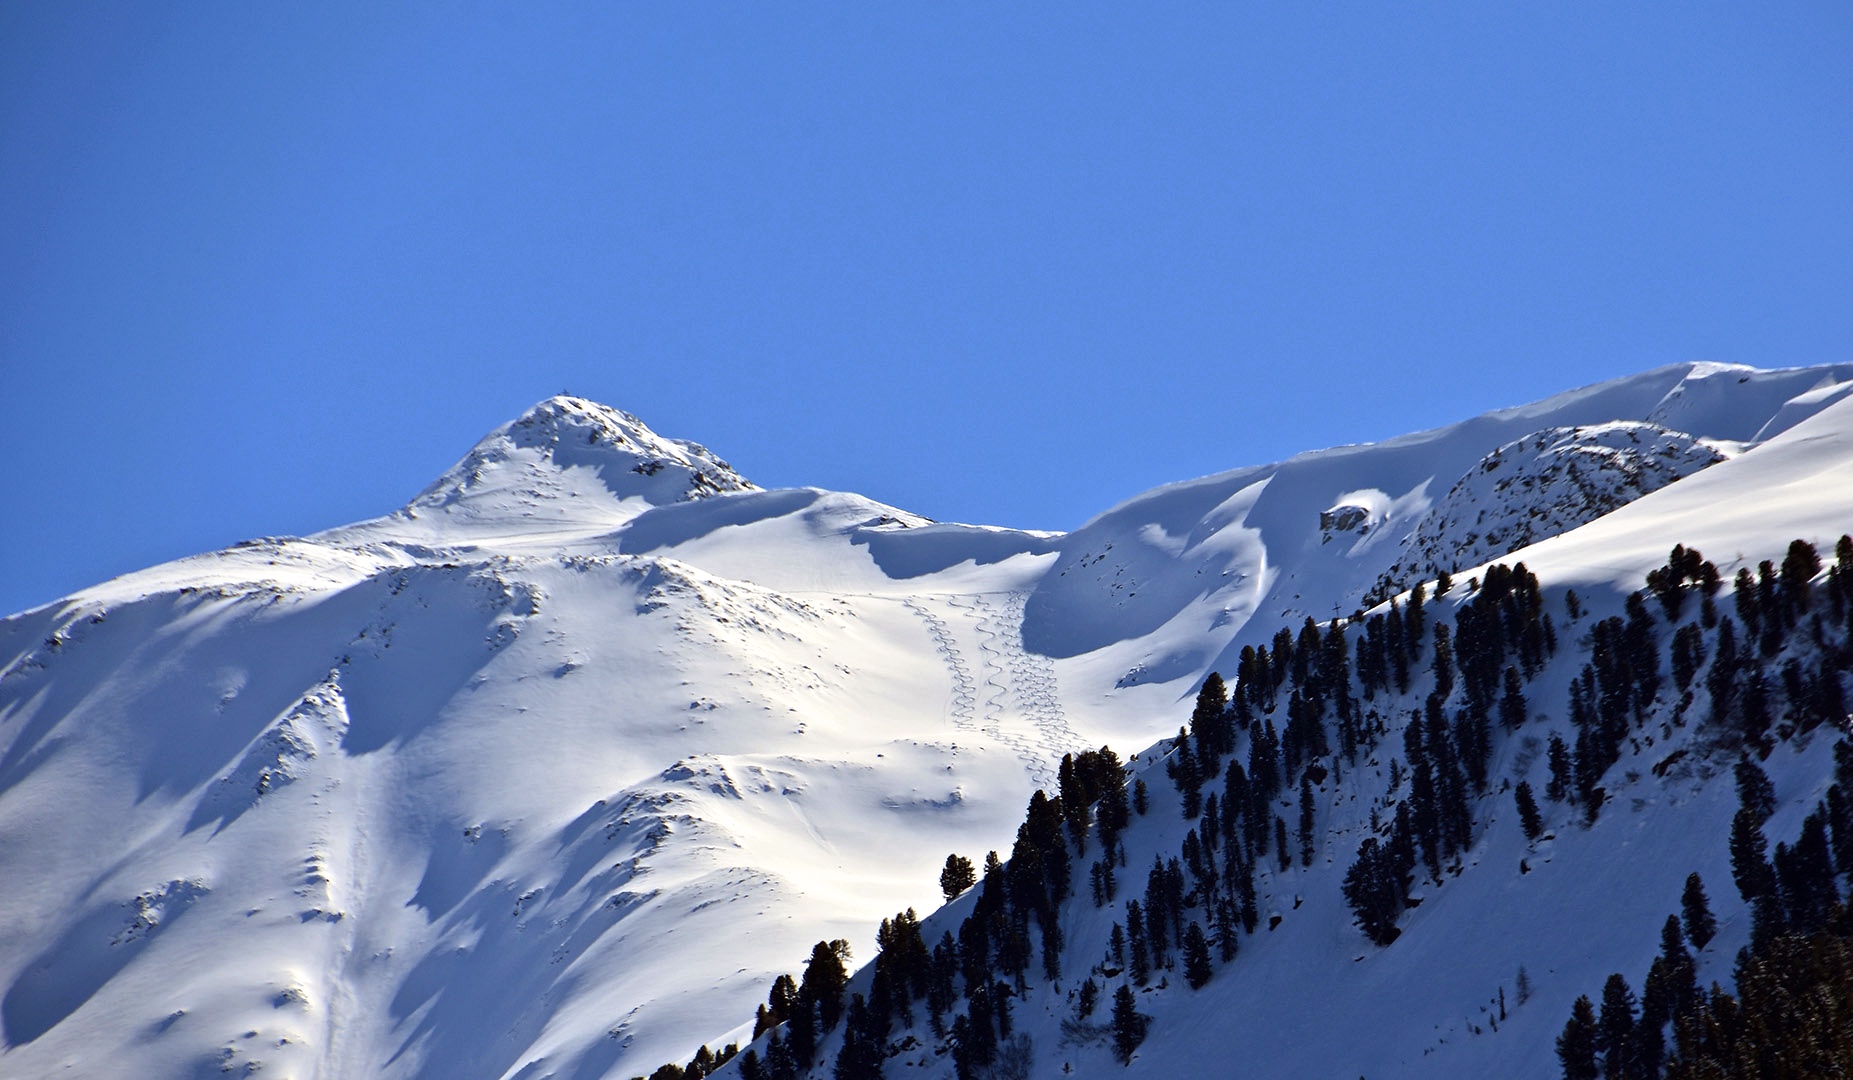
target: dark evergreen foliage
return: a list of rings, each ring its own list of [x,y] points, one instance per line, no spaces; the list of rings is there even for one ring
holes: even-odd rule
[[[1809,935],[1794,933],[1779,935],[1739,961],[1734,994],[1715,989],[1708,999],[1675,1020],[1678,1050],[1665,1075],[1671,1080],[1711,1080],[1728,1077],[1760,1079],[1853,1076],[1853,927],[1842,909],[1828,929]]]
[[[1729,843],[1733,879],[1742,898],[1747,902],[1773,896],[1775,891],[1775,876],[1767,857],[1767,843],[1761,831],[1761,819],[1753,809],[1744,806],[1734,817]]]
[[[844,990],[848,980],[847,962],[851,955],[849,943],[841,938],[829,942],[819,941],[814,947],[798,989],[799,1013],[807,1003],[815,1007],[824,1031],[832,1030],[842,1015]]]
[[[1210,980],[1213,974],[1208,939],[1198,922],[1191,921],[1186,928],[1182,949],[1185,979],[1192,989],[1198,989]]]
[[[1681,902],[1684,928],[1686,936],[1694,948],[1702,950],[1715,935],[1716,925],[1700,875],[1694,871],[1686,880]]]
[[[969,859],[955,853],[949,854],[939,880],[945,900],[949,902],[977,883],[977,877],[973,865]]]
[[[1752,811],[1759,825],[1769,817],[1776,805],[1774,789],[1767,775],[1749,756],[1743,756],[1734,767],[1734,775],[1740,807]]]
[[[1147,1032],[1148,1018],[1137,1011],[1136,1000],[1129,986],[1122,984],[1115,992],[1112,1014],[1112,1032],[1116,1055],[1122,1063],[1129,1063],[1133,1053],[1144,1039]]]
[[[1597,1080],[1599,1074],[1596,1062],[1597,1024],[1593,1004],[1587,996],[1579,996],[1574,1003],[1571,1016],[1555,1045],[1565,1080]]]
[[[1596,1049],[1603,1060],[1603,1076],[1608,1080],[1631,1080],[1635,1072],[1630,1061],[1636,1025],[1636,1000],[1624,977],[1619,972],[1610,975],[1604,986],[1595,1035]]]
[[[1301,866],[1310,866],[1313,860],[1315,811],[1311,778],[1302,776],[1299,795],[1299,824],[1298,835]]]
[[[1394,847],[1380,844],[1376,837],[1368,837],[1361,843],[1355,860],[1344,878],[1343,891],[1358,924],[1368,938],[1379,945],[1389,945],[1400,933],[1395,924],[1404,907],[1410,882],[1410,863]]]
[[[1536,841],[1542,834],[1543,829],[1541,817],[1529,782],[1521,781],[1514,790],[1514,797],[1523,833],[1528,841]]]
[[[869,1008],[862,995],[858,994],[851,998],[845,1017],[845,1038],[833,1070],[834,1080],[879,1080],[883,1075],[883,1064],[885,1057],[886,1013]]]
[[[1547,798],[1560,803],[1571,797],[1574,790],[1574,773],[1572,761],[1568,747],[1556,733],[1551,733],[1547,752],[1549,775],[1546,791]]]

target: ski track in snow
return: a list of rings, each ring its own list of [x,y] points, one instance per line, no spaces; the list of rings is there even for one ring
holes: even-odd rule
[[[1023,649],[1021,629],[1027,594],[1020,592],[1006,593],[1001,609],[984,595],[945,600],[946,606],[966,617],[977,637],[980,673],[975,679],[947,623],[912,599],[905,603],[926,625],[953,681],[952,709],[954,724],[961,730],[976,731],[1012,750],[1022,761],[1026,772],[1038,786],[1052,791],[1057,779],[1054,763],[1064,754],[1083,748],[1084,742],[1068,725],[1060,705],[1053,666],[1047,657],[1032,654]]]
[[[1009,666],[1021,713],[1029,719],[1039,735],[1043,750],[1042,761],[1058,761],[1063,754],[1087,749],[1086,743],[1068,724],[1060,704],[1057,681],[1052,661],[1048,657],[1023,649],[1021,632],[1028,593],[1019,591],[1009,594],[1006,610],[1011,629],[1005,640],[1009,648]]]
[[[953,687],[950,706],[954,727],[961,731],[974,731],[978,729],[974,712],[975,699],[973,681],[960,651],[945,622],[917,601],[908,598],[903,604],[923,621],[935,643],[935,649],[948,669]]]

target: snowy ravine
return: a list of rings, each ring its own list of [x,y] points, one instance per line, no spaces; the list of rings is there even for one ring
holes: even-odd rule
[[[1202,677],[1282,629],[1359,610],[1383,580],[1522,557],[1554,593],[1572,587],[1604,615],[1680,542],[1699,546],[1729,573],[1809,536],[1827,547],[1853,523],[1853,366],[1764,371],[1709,364],[1668,367],[1384,443],[1331,450],[1157,488],[1064,535],[932,522],[857,496],[810,489],[761,491],[704,447],[658,436],[633,417],[582,400],[556,397],[492,434],[401,511],[306,538],[268,538],[129,575],[0,623],[0,1074],[624,1078],[744,1036],[774,974],[797,969],[816,940],[844,938],[865,955],[882,917],[935,907],[946,852],[1007,851],[1031,790],[1052,786],[1061,754],[1102,745],[1141,751],[1183,723]],[[1720,903],[1730,890],[1717,840],[1734,795],[1700,775],[1643,783],[1589,831],[1564,827],[1522,880],[1512,876],[1525,842],[1502,823],[1387,951],[1363,942],[1337,893],[1352,848],[1343,837],[1277,889],[1283,924],[1201,994],[1175,994],[1132,1072],[1155,1076],[1248,1047],[1256,1075],[1544,1075],[1567,1002],[1615,969],[1639,975],[1686,872],[1700,869]],[[1039,1047],[1035,1076],[1119,1067],[1099,1046],[1060,1054],[1056,999],[1024,1015]],[[1494,1038],[1464,1034],[1518,961],[1528,963],[1535,996]],[[1600,516],[1564,512],[1550,460],[1594,448],[1613,482],[1577,477]],[[1821,747],[1780,749],[1771,770],[1785,806],[1805,812]],[[1362,812],[1374,780],[1359,774],[1325,792],[1334,820]],[[1127,836],[1183,828],[1159,771],[1152,810]],[[1501,486],[1492,461],[1517,457],[1539,482]],[[1496,766],[1501,776],[1542,767],[1515,743]],[[1099,951],[1094,920],[1069,932],[1070,949]],[[1487,510],[1524,549],[1488,546]],[[1727,914],[1720,947],[1744,937]]]

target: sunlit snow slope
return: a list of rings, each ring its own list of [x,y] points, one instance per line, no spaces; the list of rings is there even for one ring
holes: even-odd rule
[[[1812,461],[1817,439],[1844,437],[1853,366],[1770,371],[1681,364],[1377,445],[1341,448],[1155,489],[1064,535],[931,522],[857,496],[810,489],[760,491],[702,446],[659,437],[633,417],[578,399],[556,397],[495,432],[401,511],[306,538],[269,538],[130,575],[0,623],[0,1073],[173,1076],[250,1072],[299,1077],[626,1077],[738,1034],[774,973],[793,969],[820,937],[868,943],[879,919],[909,905],[929,909],[946,852],[1007,848],[1029,791],[1050,784],[1061,753],[1104,743],[1135,750],[1176,727],[1203,674],[1282,626],[1354,611],[1408,570],[1467,568],[1530,542],[1565,576],[1615,581],[1640,569],[1611,542],[1578,540],[1611,522],[1645,554],[1681,539],[1648,505],[1725,530],[1733,519],[1678,499],[1714,476],[1762,476],[1777,492]],[[1809,474],[1794,499],[1814,514],[1822,477]],[[1580,510],[1559,499],[1574,459]]]
[[[1085,862],[1099,856],[1098,842],[1075,864],[1076,893],[1061,910],[1061,977],[1029,979],[1012,1004],[1015,1061],[1006,1050],[995,1075],[1041,1080],[1066,1076],[1525,1077],[1548,1080],[1562,1075],[1553,1047],[1577,995],[1597,996],[1611,971],[1640,988],[1689,873],[1701,874],[1719,920],[1718,937],[1696,953],[1698,983],[1732,985],[1736,951],[1750,939],[1751,914],[1734,889],[1727,835],[1739,802],[1731,771],[1739,746],[1708,717],[1712,704],[1702,676],[1684,698],[1669,679],[1602,779],[1607,797],[1593,826],[1580,808],[1547,800],[1546,739],[1576,736],[1567,710],[1571,680],[1590,656],[1591,628],[1622,609],[1677,542],[1711,555],[1726,578],[1767,559],[1780,563],[1791,540],[1806,539],[1825,553],[1853,527],[1853,401],[1842,398],[1729,460],[1581,526],[1506,555],[1537,572],[1562,648],[1526,687],[1531,717],[1517,731],[1495,733],[1486,793],[1473,797],[1474,839],[1436,881],[1420,869],[1395,942],[1378,947],[1361,934],[1340,888],[1363,838],[1384,835],[1398,800],[1410,797],[1407,768],[1399,788],[1389,762],[1404,755],[1402,732],[1437,686],[1425,660],[1406,693],[1380,693],[1368,707],[1385,715],[1389,732],[1355,762],[1325,757],[1312,790],[1316,843],[1310,863],[1278,867],[1269,850],[1256,874],[1262,925],[1200,990],[1186,986],[1180,962],[1134,989],[1138,1009],[1150,1023],[1143,1042],[1124,1065],[1114,1054],[1107,1013],[1114,987],[1132,980],[1110,958],[1109,931],[1129,918],[1124,902],[1142,897],[1152,860],[1177,857],[1189,829],[1164,761],[1170,742],[1147,748],[1131,766],[1151,791],[1151,808],[1128,828],[1118,902],[1097,907],[1088,897]],[[1764,829],[1771,844],[1792,841],[1833,780],[1833,744],[1853,735],[1845,721],[1799,732],[1782,711],[1784,732],[1761,762],[1774,784],[1774,810]],[[895,1027],[885,1076],[952,1078],[954,1061],[919,1009],[913,1028]],[[1448,593],[1427,604],[1431,622],[1452,621],[1485,567],[1466,563]],[[1539,793],[1545,834],[1534,842],[1523,836],[1511,789],[1523,780]],[[959,931],[979,889],[925,920],[924,940]],[[1769,661],[1773,668],[1812,653],[1818,624]],[[827,1077],[843,1038],[833,1032],[806,1076]],[[1096,1011],[1082,1015],[1077,990],[1088,976],[1104,988]],[[1291,822],[1299,805],[1291,782],[1271,809]],[[864,969],[849,990],[869,994],[871,973]],[[1179,723],[1190,715],[1190,702],[1170,710]],[[1251,739],[1241,736],[1233,756],[1241,761]],[[1212,916],[1194,907],[1189,919],[1208,923]],[[1689,602],[1682,625],[1701,620]],[[1735,608],[1728,586],[1718,607]],[[1662,648],[1674,628],[1662,622]]]

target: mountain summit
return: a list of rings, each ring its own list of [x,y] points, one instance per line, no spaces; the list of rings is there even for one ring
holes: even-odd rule
[[[420,493],[397,516],[404,520],[423,520],[439,530],[540,531],[559,525],[613,527],[648,509],[722,494],[759,490],[724,461],[699,443],[660,436],[632,414],[580,398],[563,395],[544,400],[484,437],[468,454]]]

